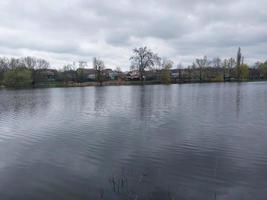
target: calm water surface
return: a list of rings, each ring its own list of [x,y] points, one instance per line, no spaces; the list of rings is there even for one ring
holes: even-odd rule
[[[0,200],[12,199],[31,200],[48,199],[52,200],[117,199],[164,199],[207,200],[211,199],[244,200],[267,200],[267,82],[259,83],[234,83],[173,85],[104,87],[39,89],[31,90],[0,90]]]

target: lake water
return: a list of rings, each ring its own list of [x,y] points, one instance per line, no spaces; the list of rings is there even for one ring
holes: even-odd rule
[[[158,199],[211,200],[216,199],[239,200],[266,200],[267,196],[267,82],[257,83],[232,83],[140,86],[130,86],[38,89],[30,90],[0,90],[0,199],[38,200],[42,199],[46,200],[123,199]]]

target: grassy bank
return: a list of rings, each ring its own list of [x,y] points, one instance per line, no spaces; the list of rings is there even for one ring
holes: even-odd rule
[[[83,87],[96,86],[100,86],[100,83],[96,82],[85,82],[81,83],[73,82],[51,82],[47,83],[41,83],[36,85],[35,87],[39,88],[60,87]],[[139,85],[146,84],[144,85],[158,84],[162,84],[158,81],[147,81],[143,83],[140,81],[106,81],[102,83],[102,86],[112,86],[129,85]]]

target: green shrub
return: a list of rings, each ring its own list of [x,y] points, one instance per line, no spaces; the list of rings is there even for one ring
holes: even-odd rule
[[[259,68],[260,72],[262,78],[267,79],[267,61],[266,61],[262,64],[261,64]]]
[[[214,77],[212,81],[219,82],[225,81],[224,80],[224,79],[223,75],[216,75],[215,78]]]
[[[32,85],[32,74],[30,70],[26,69],[14,69],[16,70],[11,70],[5,73],[4,77],[4,81],[3,82],[5,86],[10,87],[16,88],[23,87],[28,87]]]
[[[243,65],[240,65],[240,79],[244,81],[244,80],[248,80],[249,74],[249,66],[245,64],[241,64]]]
[[[170,70],[166,69],[165,68],[162,72],[162,83],[165,84],[170,84],[171,82]]]

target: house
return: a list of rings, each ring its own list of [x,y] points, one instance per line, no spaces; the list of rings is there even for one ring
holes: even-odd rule
[[[170,72],[171,78],[175,78],[179,77],[179,73],[180,69],[172,69],[170,70],[171,74]]]
[[[111,75],[113,72],[113,70],[108,68],[103,70],[103,75],[105,80],[111,80]]]
[[[96,76],[96,70],[92,68],[78,68],[77,70],[77,74],[81,73],[79,74],[81,74],[80,76],[84,77],[84,79],[83,77],[84,81],[94,81]]]
[[[47,80],[50,81],[55,81],[56,79],[57,70],[51,69],[47,69],[46,72]]]
[[[110,80],[117,80],[119,76],[119,72],[115,71],[113,71],[109,73],[109,76]]]
[[[148,81],[160,81],[161,77],[161,70],[147,70],[149,71],[145,71],[144,76],[145,74],[145,80]]]
[[[57,70],[53,69],[38,69],[37,71],[36,69],[35,76],[36,81],[35,79],[35,81],[42,82],[50,81],[54,81],[56,80]]]
[[[140,80],[139,71],[138,70],[135,70],[128,72],[126,76],[128,80],[134,81],[132,80]]]
[[[84,69],[85,71],[84,72],[86,77],[88,81],[95,81],[96,79],[96,70],[92,68],[88,69]]]

